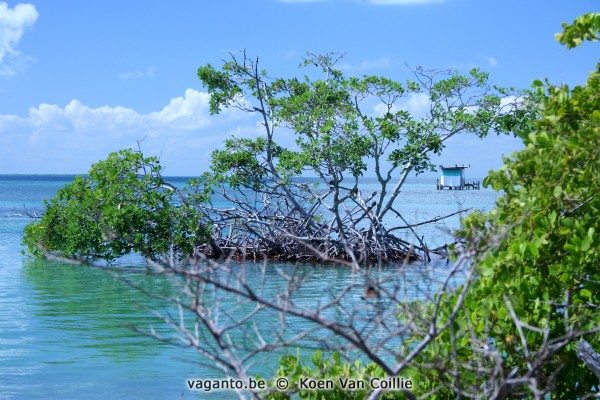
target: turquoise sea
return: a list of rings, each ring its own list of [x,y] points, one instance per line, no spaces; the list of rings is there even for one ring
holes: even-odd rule
[[[191,398],[235,398],[234,392],[219,392],[212,395],[190,391],[187,387],[186,379],[222,377],[223,373],[207,366],[196,352],[188,348],[173,347],[135,333],[129,327],[134,326],[147,331],[152,325],[161,334],[169,335],[172,331],[148,310],[169,311],[170,306],[156,299],[150,298],[126,283],[109,268],[71,265],[35,259],[22,253],[21,238],[24,227],[31,221],[24,210],[41,209],[43,199],[51,198],[60,187],[72,180],[74,176],[50,176],[0,175],[0,400],[15,399],[125,399],[137,398],[160,399]],[[497,194],[491,190],[469,191],[437,191],[434,179],[416,178],[407,182],[398,199],[407,219],[412,222],[419,222],[469,207],[487,210],[492,208]],[[300,268],[308,278],[304,289],[296,300],[309,306],[319,301],[323,293],[334,293],[356,277],[346,268],[327,266],[292,266],[280,265],[279,268]],[[438,246],[450,240],[446,231],[459,227],[458,216],[443,223],[418,228],[418,234],[423,236],[430,247]],[[165,277],[123,273],[137,285],[156,294],[177,295],[176,290]],[[279,355],[266,355],[252,366],[251,373],[272,376]],[[145,268],[143,260],[133,255],[119,260],[114,266],[123,270]],[[268,273],[264,283],[266,292],[277,291],[280,282],[276,273]],[[436,268],[447,268],[445,261],[425,265],[414,265],[414,270],[435,273]],[[273,323],[272,315],[260,314],[256,322],[260,327]],[[297,320],[293,328],[298,332],[310,328],[310,324]],[[422,281],[422,289],[428,284]]]

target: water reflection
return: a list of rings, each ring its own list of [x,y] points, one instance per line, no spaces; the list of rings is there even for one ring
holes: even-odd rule
[[[139,291],[129,286],[109,271],[85,266],[75,266],[23,257],[19,292],[13,294],[15,301],[11,309],[5,298],[0,298],[0,313],[5,321],[11,321],[11,329],[2,329],[0,347],[6,349],[0,356],[0,384],[0,399],[19,398],[27,399],[44,398],[88,398],[93,399],[120,398],[155,398],[194,397],[185,387],[185,379],[197,375],[196,355],[158,342],[133,332],[127,325],[147,327],[154,325],[165,333],[169,329],[143,307],[146,306],[161,310],[161,303],[141,295]],[[166,278],[135,275],[136,284],[160,294],[171,295],[173,288]]]
[[[204,359],[192,349],[172,347],[132,332],[128,325],[147,330],[152,326],[163,336],[173,336],[174,330],[149,311],[155,310],[178,317],[178,312],[172,304],[144,293],[166,298],[182,298],[190,304],[183,293],[180,279],[145,274],[146,270],[141,258],[131,257],[120,260],[115,264],[121,276],[117,276],[114,269],[73,265],[23,257],[20,271],[22,284],[26,285],[12,303],[6,298],[2,299],[3,307],[12,307],[6,314],[14,323],[11,333],[0,335],[0,345],[8,349],[0,357],[9,361],[10,371],[0,378],[0,393],[17,393],[21,398],[60,397],[106,397],[87,393],[100,384],[123,397],[135,386],[145,386],[142,391],[153,398],[172,398],[174,393],[188,397],[197,395],[186,388],[185,378],[220,377],[221,373],[203,363]],[[265,269],[261,263],[231,264],[232,272],[246,276],[250,287],[266,299],[274,299],[287,289],[287,277],[293,276],[302,283],[289,299],[301,310],[313,311],[345,292],[337,306],[325,308],[322,314],[334,322],[347,322],[352,309],[355,327],[364,331],[372,342],[384,339],[389,332],[383,329],[372,329],[368,323],[383,312],[392,324],[395,319],[398,302],[432,297],[449,268],[444,262],[425,265],[415,264],[375,268],[366,273],[357,273],[344,266],[270,263]],[[261,354],[248,363],[251,373],[269,377],[277,368],[279,357],[287,353],[296,354],[296,347],[335,347],[344,343],[326,329],[316,329],[313,323],[303,318],[287,316],[285,337],[311,332],[289,348]],[[266,342],[273,340],[280,332],[280,315],[272,310],[264,310],[254,316],[245,328],[231,333],[231,340],[241,348],[254,349],[256,336],[248,333],[257,326]],[[204,299],[205,305],[210,308],[218,299],[221,324],[241,318],[254,308],[254,304],[241,302],[236,296],[220,292]],[[400,336],[386,342],[384,358],[391,359],[401,340]],[[377,289],[393,294],[394,301],[383,295],[368,299],[366,292],[377,281]],[[192,329],[195,318],[189,311],[184,313],[187,326]],[[227,392],[215,393],[212,398],[227,398]],[[301,355],[309,357],[311,350],[304,350]],[[24,382],[39,382],[27,386],[23,389]],[[138,287],[128,285],[124,278]]]
[[[149,340],[136,335],[127,326],[138,325],[160,324],[157,318],[153,318],[139,303],[142,299],[147,307],[161,309],[161,304],[151,299],[140,298],[140,293],[106,270],[85,266],[74,266],[34,259],[27,259],[23,273],[28,282],[32,283],[36,290],[32,295],[36,307],[32,311],[39,319],[46,334],[46,339],[58,344],[68,342],[80,350],[96,349],[101,356],[107,356],[117,361],[131,361],[137,358],[160,352],[160,345],[155,343],[148,347]],[[172,287],[168,281],[162,277],[153,277],[138,275],[136,283],[159,294],[166,295],[172,294]]]
[[[73,266],[28,258],[23,272],[26,278],[37,290],[31,295],[36,305],[32,310],[45,333],[45,344],[55,346],[67,346],[77,353],[62,361],[75,363],[89,357],[108,357],[117,362],[132,362],[157,355],[165,350],[165,345],[133,333],[127,326],[134,326],[147,331],[152,325],[162,336],[172,336],[174,330],[149,312],[156,309],[164,315],[178,315],[178,310],[166,301],[145,295],[143,291],[164,298],[182,298],[185,307],[193,301],[184,296],[181,279],[143,274],[143,267],[121,273],[138,288],[129,285],[110,270],[86,266]],[[335,305],[323,309],[322,315],[335,322],[346,323],[350,317],[358,329],[368,330],[370,321],[385,311],[393,324],[397,302],[431,298],[441,284],[434,279],[442,275],[446,267],[444,263],[425,265],[419,264],[384,267],[365,273],[356,273],[346,267],[299,264],[270,264],[265,268],[260,264],[232,264],[233,273],[247,276],[248,285],[265,300],[277,299],[287,288],[287,277],[293,276],[303,282],[288,299],[298,310],[313,311],[327,304],[345,292]],[[284,334],[290,337],[312,331],[293,346],[311,347],[336,346],[343,343],[326,329],[316,329],[313,323],[304,318],[287,316]],[[215,291],[201,300],[208,309],[218,303],[219,321],[223,327],[242,318],[254,309],[255,305],[223,291]],[[279,313],[267,309],[258,313],[249,321],[250,325],[261,327],[261,333],[266,342],[280,334]],[[271,374],[276,367],[278,357],[268,353],[255,362],[260,366],[251,370],[254,374]],[[230,333],[237,345],[254,347],[245,329]],[[369,299],[364,295],[373,284],[387,295]],[[189,310],[184,313],[187,326],[192,329],[196,319]],[[189,360],[200,357],[188,349]],[[377,331],[373,330],[371,340],[378,340]],[[393,343],[399,346],[401,338]],[[224,280],[232,279],[223,275]]]

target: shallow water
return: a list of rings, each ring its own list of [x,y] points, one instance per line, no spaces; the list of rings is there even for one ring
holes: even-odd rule
[[[105,399],[145,398],[161,399],[206,397],[205,393],[198,393],[187,390],[186,379],[223,376],[219,372],[199,364],[201,357],[192,350],[170,346],[132,332],[130,325],[146,330],[154,326],[160,334],[169,335],[173,332],[147,310],[172,311],[172,307],[158,299],[153,299],[130,286],[108,269],[71,265],[34,259],[23,254],[20,242],[23,229],[31,220],[22,213],[24,209],[41,208],[43,199],[52,197],[56,190],[73,177],[0,176],[0,399],[21,399],[72,398]],[[435,190],[435,180],[420,180],[406,185],[399,199],[407,211],[406,218],[414,222],[456,211],[460,202],[463,207],[492,208],[496,193],[487,190],[453,192]],[[295,301],[310,308],[335,294],[350,282],[362,279],[344,268],[327,266],[279,265],[279,269],[293,268],[309,277],[303,290],[297,294]],[[436,275],[438,269],[448,268],[443,262],[425,268],[414,268],[415,273],[407,273],[404,283],[408,296],[412,298],[425,295],[435,289],[427,280],[426,274]],[[163,277],[126,273],[127,278],[151,293],[169,296],[178,294],[169,280]],[[456,217],[444,224],[419,229],[417,234],[426,236],[430,246],[443,244],[447,239],[444,227],[457,228],[459,223]],[[272,376],[279,355],[264,355],[251,369],[251,373]],[[263,281],[265,293],[272,296],[280,290],[281,280],[276,269],[271,268]],[[143,269],[143,261],[133,255],[119,261],[116,266],[131,266]],[[272,313],[260,313],[255,322],[262,327],[272,325],[275,317]],[[359,280],[356,290],[346,301],[358,301],[364,291]],[[294,319],[293,324],[296,333],[309,328],[310,323]],[[231,398],[232,393],[217,392],[211,398]],[[222,299],[225,305],[236,299]],[[257,265],[248,265],[248,270],[257,269]],[[257,272],[248,275],[259,277]]]

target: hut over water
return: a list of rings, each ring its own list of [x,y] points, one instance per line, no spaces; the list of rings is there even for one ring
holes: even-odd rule
[[[465,178],[465,169],[470,167],[470,165],[456,165],[454,166],[444,166],[440,165],[441,173],[441,178],[437,180],[437,189],[442,190],[446,188],[458,190],[469,189],[480,189],[480,181],[467,182]]]

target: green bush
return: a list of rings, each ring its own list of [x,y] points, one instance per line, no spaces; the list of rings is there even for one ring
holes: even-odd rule
[[[175,188],[165,182],[160,174],[161,166],[156,158],[145,158],[141,153],[130,150],[123,150],[109,154],[108,158],[93,165],[87,177],[77,176],[73,182],[60,189],[54,198],[45,202],[45,210],[42,218],[26,227],[23,241],[31,254],[42,257],[49,253],[71,258],[90,259],[95,257],[111,260],[133,251],[153,259],[169,252],[181,256],[189,253],[197,241],[206,237],[208,233],[194,209],[174,197]]]

